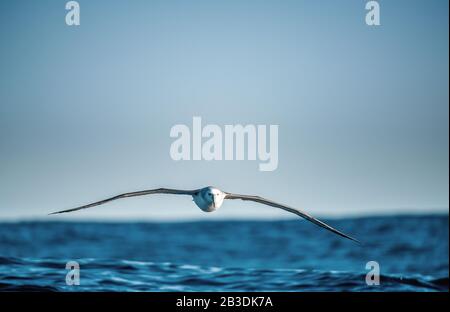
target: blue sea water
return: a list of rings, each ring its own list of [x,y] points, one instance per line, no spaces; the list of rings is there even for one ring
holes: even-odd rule
[[[36,222],[0,223],[0,291],[448,291],[449,263],[449,222],[448,215],[434,216],[403,216],[359,218],[327,221],[333,226],[360,239],[364,244],[358,245],[302,220],[276,221],[229,221],[166,223],[104,223]],[[370,261],[377,261],[380,266],[381,277],[379,286],[368,286],[365,281],[367,270],[365,264]],[[66,286],[67,261],[77,261],[80,265],[80,286]]]

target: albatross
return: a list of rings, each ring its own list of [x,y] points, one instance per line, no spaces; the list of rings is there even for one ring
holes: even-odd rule
[[[89,204],[74,208],[50,213],[50,215],[72,212],[104,204],[108,202],[124,198],[156,194],[163,194],[186,195],[192,196],[194,202],[203,212],[211,212],[215,211],[221,207],[225,199],[237,199],[247,201],[251,201],[281,209],[297,215],[311,222],[336,234],[343,237],[358,243],[360,243],[358,240],[334,228],[312,216],[298,209],[293,208],[259,196],[251,195],[245,195],[225,192],[215,187],[209,186],[200,189],[190,190],[186,190],[163,188],[124,193],[119,195]]]

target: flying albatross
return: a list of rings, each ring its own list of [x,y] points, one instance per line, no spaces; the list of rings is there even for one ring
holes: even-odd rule
[[[112,201],[123,198],[133,197],[154,194],[165,194],[186,195],[190,195],[197,206],[204,212],[213,212],[221,207],[225,199],[238,199],[246,201],[252,201],[266,205],[282,209],[295,214],[309,221],[334,233],[341,236],[356,242],[360,243],[358,240],[348,235],[341,232],[319,220],[304,212],[276,202],[263,198],[259,196],[235,194],[222,191],[214,187],[209,186],[201,189],[191,190],[185,190],[162,188],[141,191],[125,193],[96,202],[75,208],[50,213],[50,215],[72,212],[97,206]]]

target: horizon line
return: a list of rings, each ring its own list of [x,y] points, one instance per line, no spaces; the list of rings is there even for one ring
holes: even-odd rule
[[[189,218],[147,218],[137,217],[131,218],[109,217],[89,217],[91,218],[79,217],[71,218],[65,217],[56,219],[56,218],[44,216],[45,217],[15,218],[0,218],[0,223],[184,223],[207,222],[268,222],[305,221],[301,218],[289,217],[278,217],[274,218],[268,217],[244,217],[206,218],[197,217]],[[355,215],[337,216],[319,216],[318,218],[326,220],[347,220],[362,219],[396,217],[442,217],[449,216],[449,209],[445,210],[428,212],[420,211],[384,213],[372,213]]]

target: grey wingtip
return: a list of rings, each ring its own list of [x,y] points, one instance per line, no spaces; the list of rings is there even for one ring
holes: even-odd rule
[[[358,244],[358,245],[362,246],[365,244],[363,243],[357,239],[349,235],[345,234],[341,232],[338,232],[339,235]]]
[[[48,216],[53,215],[64,213],[66,211],[56,211],[58,212],[54,212],[47,214]]]

